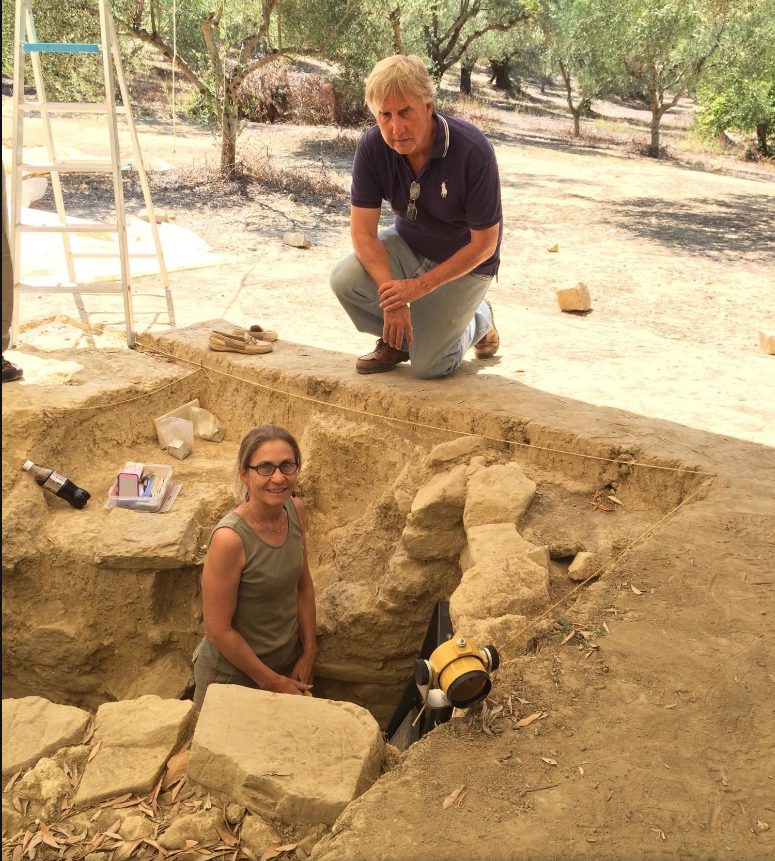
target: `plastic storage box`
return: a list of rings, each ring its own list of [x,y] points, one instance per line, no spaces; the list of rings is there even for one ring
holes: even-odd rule
[[[145,463],[142,470],[142,476],[153,476],[153,483],[149,495],[119,495],[119,478],[117,477],[109,493],[109,499],[115,506],[148,512],[158,512],[163,504],[170,488],[173,471],[172,467],[163,464]],[[136,464],[127,464],[120,474],[131,473]]]

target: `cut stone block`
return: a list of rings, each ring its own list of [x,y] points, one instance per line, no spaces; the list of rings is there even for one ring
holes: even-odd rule
[[[422,561],[448,559],[458,555],[465,546],[465,534],[461,526],[448,529],[438,529],[418,527],[408,522],[402,533],[402,543],[407,553],[414,559]]]
[[[512,462],[504,465],[496,464],[486,468],[475,469],[469,476],[463,517],[463,521],[466,528],[492,523],[504,523],[517,524],[529,507],[535,494],[536,484],[528,478],[517,464]]]
[[[591,300],[588,288],[583,282],[579,282],[575,287],[569,288],[562,288],[557,290],[557,299],[561,311],[587,311],[591,309]]]
[[[761,349],[766,353],[770,355],[775,355],[775,334],[770,334],[760,331],[759,334],[759,341]]]
[[[299,232],[288,232],[283,235],[283,243],[293,247],[306,248],[304,249],[310,248],[312,244],[310,239],[305,233]]]
[[[462,458],[468,458],[483,451],[487,445],[485,439],[480,436],[464,436],[436,445],[428,454],[426,460],[427,465],[434,469],[456,461]]]
[[[175,215],[166,209],[155,207],[153,211],[157,223],[169,222],[175,219]],[[150,222],[150,215],[146,207],[138,211],[138,217],[143,220]]]
[[[474,526],[466,530],[467,540],[467,567],[473,566],[489,560],[498,560],[517,555],[525,555],[536,547],[520,535],[513,524],[500,523]]]
[[[445,529],[458,526],[461,521],[466,497],[467,465],[461,464],[451,470],[436,475],[418,491],[412,504],[407,525],[432,529],[440,528]]]
[[[466,571],[450,600],[450,612],[456,617],[487,618],[507,615],[534,616],[549,604],[549,576],[547,570],[524,556],[514,556],[503,560],[480,564]]]
[[[94,742],[101,742],[98,752],[87,764],[75,798],[75,805],[85,806],[129,792],[141,795],[150,792],[161,773],[168,759],[181,745],[188,734],[197,710],[192,702],[162,699],[154,695],[147,695],[134,700],[103,704],[97,711],[95,723]]]
[[[233,685],[211,684],[208,689],[193,737],[188,777],[207,788],[223,793],[256,813],[289,823],[332,824],[349,803],[368,789],[378,777],[384,746],[379,726],[369,712],[351,703],[279,694]]]
[[[32,696],[18,699],[2,699],[2,775],[3,781],[20,769],[28,768],[42,758],[65,746],[77,744],[82,738],[91,717],[90,713],[79,708],[51,703],[44,698]]]
[[[577,554],[569,567],[568,572],[569,578],[575,581],[580,582],[585,580],[592,575],[596,573],[601,566],[601,561],[598,554],[582,551]]]

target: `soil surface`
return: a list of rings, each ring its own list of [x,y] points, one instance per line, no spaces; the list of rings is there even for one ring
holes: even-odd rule
[[[434,404],[470,405],[473,427],[478,407],[497,407],[483,396],[507,381],[524,384],[526,410],[546,391],[564,428],[589,422],[589,406],[607,406],[605,438],[612,446],[667,447],[673,457],[717,475],[712,487],[645,536],[636,556],[623,558],[607,578],[589,588],[528,657],[510,662],[500,671],[487,709],[450,722],[413,746],[396,768],[349,810],[336,835],[313,856],[328,859],[670,858],[763,859],[775,856],[775,687],[772,549],[775,545],[775,358],[759,349],[758,331],[775,334],[775,244],[769,224],[775,198],[772,169],[716,155],[699,156],[681,148],[689,107],[666,117],[668,160],[651,161],[637,154],[645,138],[645,113],[624,105],[595,105],[609,125],[588,127],[579,143],[568,137],[559,94],[533,92],[520,112],[503,109],[503,100],[471,104],[463,113],[482,126],[494,142],[502,175],[505,226],[500,277],[490,290],[503,347],[492,361],[467,363],[453,379],[429,384],[387,374],[374,385]],[[372,347],[371,339],[355,333],[327,289],[328,271],[348,250],[346,188],[353,135],[326,128],[248,127],[240,144],[241,156],[276,187],[214,181],[206,169],[217,160],[217,142],[192,126],[160,119],[140,122],[141,143],[148,159],[175,163],[176,173],[152,172],[153,200],[225,257],[219,266],[170,273],[178,326],[219,318],[277,329],[282,340],[354,357]],[[62,351],[120,347],[122,318],[118,301],[86,297],[90,331],[84,331],[68,296],[23,297],[21,347],[11,357],[25,368],[26,381],[7,394],[20,399],[28,386],[66,381]],[[156,334],[166,329],[158,277],[136,283],[137,329]],[[594,309],[584,316],[560,313],[554,291],[581,281],[589,287]],[[76,216],[105,209],[105,187],[86,183],[71,199]],[[283,245],[284,231],[304,231],[313,242],[309,250]],[[326,377],[325,354],[313,351],[313,374]],[[143,206],[136,185],[128,188],[128,209]],[[83,128],[70,132],[83,149]],[[332,373],[345,374],[338,356]]]

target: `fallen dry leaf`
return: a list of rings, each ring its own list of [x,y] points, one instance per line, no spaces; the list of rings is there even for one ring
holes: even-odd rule
[[[224,843],[229,847],[233,847],[239,844],[239,840],[229,829],[225,822],[221,821],[216,824],[216,830]]]
[[[517,721],[516,724],[517,727],[524,727],[528,726],[538,719],[542,716],[542,712],[537,712],[528,716]]]
[[[168,760],[165,774],[161,782],[161,789],[166,790],[177,780],[186,774],[190,758],[190,749],[184,749],[175,754]]]
[[[18,779],[23,772],[20,770],[11,776],[3,790],[3,794],[9,791]]]
[[[87,764],[94,758],[99,751],[102,745],[102,741],[100,740],[93,746],[88,756],[87,760]]]
[[[442,805],[443,809],[447,809],[453,805],[457,800],[461,794],[465,789],[465,783],[455,790],[444,800]]]
[[[630,584],[631,591],[635,594],[638,595],[642,595],[643,593],[642,591],[632,584]]]
[[[465,789],[459,795],[455,804],[456,807],[461,807],[467,796],[469,790]]]
[[[560,645],[564,645],[565,644],[575,636],[576,632],[575,630],[570,630],[572,631],[568,634],[566,636],[560,643]]]
[[[295,844],[273,845],[269,845],[260,858],[259,861],[269,861],[287,852],[294,850],[298,844],[294,843]]]
[[[126,801],[131,798],[132,794],[133,793],[129,792],[112,799],[107,800],[103,802],[98,806],[101,808],[107,808],[114,807]]]
[[[39,834],[41,835],[41,839],[43,843],[57,850],[61,848],[60,844],[54,836],[45,822],[41,822],[39,828]]]
[[[130,841],[124,841],[114,852],[112,859],[112,861],[127,861],[134,856],[133,855],[142,842],[142,838]]]
[[[606,498],[615,503],[623,507],[625,507],[623,502],[613,495],[607,495]]]

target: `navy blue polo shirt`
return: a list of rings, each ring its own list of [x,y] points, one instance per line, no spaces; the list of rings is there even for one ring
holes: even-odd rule
[[[416,178],[422,188],[416,202],[417,218],[414,222],[406,218],[410,184],[415,178],[407,159],[386,144],[377,125],[368,130],[359,141],[353,164],[351,202],[354,207],[379,209],[385,199],[394,211],[397,232],[415,252],[439,264],[470,242],[470,229],[481,230],[499,224],[498,244],[493,255],[472,271],[478,274],[491,275],[497,273],[502,232],[502,213],[499,174],[493,147],[482,132],[472,124],[458,118],[446,117],[433,113],[436,120],[436,136],[429,161]]]

